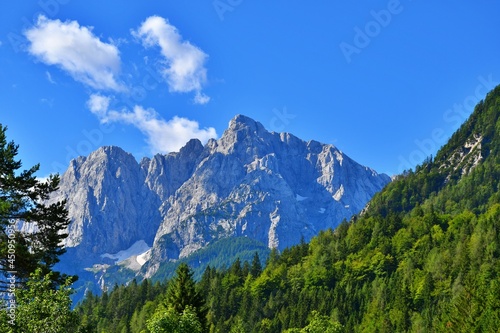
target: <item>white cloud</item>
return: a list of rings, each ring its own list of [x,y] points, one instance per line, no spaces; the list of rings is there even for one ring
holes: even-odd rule
[[[56,84],[56,83],[53,79],[50,73],[51,72],[46,71],[46,76],[48,81],[52,84]]]
[[[4,42],[0,41],[0,47],[4,44],[2,43]]]
[[[146,109],[141,106],[135,106],[132,112],[127,110],[117,111],[113,110],[109,110],[110,98],[97,94],[90,95],[87,105],[92,113],[96,114],[102,123],[114,122],[119,122],[132,125],[139,129],[146,136],[146,140],[150,149],[153,154],[160,153],[166,153],[180,150],[191,138],[197,138],[205,144],[210,138],[217,138],[217,133],[213,127],[200,129],[199,122],[176,116],[169,120],[163,119],[153,108]]]
[[[40,182],[38,183],[48,183],[50,179],[50,176],[52,175],[47,175],[49,176],[45,176],[39,177],[37,175],[36,179]]]
[[[28,51],[39,60],[48,65],[57,65],[72,76],[76,80],[96,89],[121,91],[125,88],[118,83],[116,77],[120,71],[120,59],[119,52],[116,46],[102,42],[92,32],[92,27],[80,26],[77,21],[69,21],[51,20],[40,14],[35,26],[24,32],[30,43]]]
[[[198,91],[195,96],[193,101],[194,101],[195,104],[206,104],[210,101],[210,97]]]
[[[151,16],[144,21],[137,31],[133,31],[133,35],[141,39],[144,46],[148,47],[159,46],[166,61],[166,67],[163,69],[162,74],[168,83],[170,91],[175,92],[197,92],[193,102],[199,104],[204,104],[209,101],[209,97],[201,93],[203,87],[207,80],[207,71],[204,65],[208,55],[204,53],[201,49],[193,45],[188,41],[184,41],[178,30],[165,19],[158,16]]]
[[[101,94],[92,94],[87,102],[87,105],[91,112],[96,115],[99,119],[103,119],[106,117],[108,110],[110,102],[110,97],[99,95]]]

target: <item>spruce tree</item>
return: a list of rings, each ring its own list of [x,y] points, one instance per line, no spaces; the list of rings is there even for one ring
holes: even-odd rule
[[[170,282],[167,291],[165,302],[166,308],[173,308],[177,313],[181,314],[189,307],[195,311],[202,324],[204,324],[206,314],[205,301],[203,297],[196,288],[195,282],[193,278],[193,273],[189,266],[185,263],[181,263],[178,267],[175,275]]]
[[[262,268],[259,256],[257,252],[255,252],[252,262],[250,272],[252,276],[253,277],[255,278],[261,274],[262,270]]]

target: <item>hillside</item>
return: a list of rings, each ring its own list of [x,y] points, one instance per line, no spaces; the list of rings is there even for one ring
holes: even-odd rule
[[[322,232],[308,244],[304,243],[285,250],[280,254],[272,252],[265,268],[257,277],[245,272],[238,261],[226,270],[207,269],[198,286],[206,298],[208,306],[208,322],[210,332],[278,332],[306,326],[314,310],[341,324],[344,332],[497,332],[500,328],[500,196],[499,191],[500,169],[500,87],[497,87],[478,105],[468,121],[458,130],[434,158],[430,158],[414,171],[407,172],[374,197],[365,213],[335,229]],[[83,316],[100,307],[100,302],[84,303],[78,309]],[[146,316],[151,309],[139,306],[133,316]],[[140,326],[137,322],[126,328],[133,333]],[[112,318],[117,314],[111,311],[106,314]]]

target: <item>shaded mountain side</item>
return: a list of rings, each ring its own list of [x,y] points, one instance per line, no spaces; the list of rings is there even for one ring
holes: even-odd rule
[[[160,207],[163,219],[156,234],[150,258],[143,269],[146,278],[153,275],[162,261],[182,258],[216,240],[228,237],[245,236],[265,244],[270,248],[282,249],[299,242],[303,236],[307,241],[321,230],[333,227],[361,210],[372,196],[390,181],[388,176],[378,174],[373,170],[358,164],[335,147],[314,141],[305,142],[290,134],[269,132],[259,123],[245,116],[239,115],[230,121],[229,126],[220,139],[209,141],[201,153],[192,174]]]
[[[166,262],[161,264],[159,269],[151,279],[152,282],[160,282],[168,280],[172,278],[179,264],[185,262],[193,269],[193,276],[196,280],[200,280],[207,267],[222,270],[228,268],[238,259],[242,264],[246,262],[251,263],[257,253],[259,260],[262,265],[267,261],[270,251],[266,245],[250,239],[246,237],[234,237],[219,240],[193,253],[189,256],[174,262]]]
[[[246,237],[269,248],[283,249],[299,242],[303,238],[307,241],[321,230],[332,228],[361,210],[372,196],[390,181],[389,177],[357,163],[334,146],[313,141],[304,141],[288,133],[268,132],[260,123],[239,114],[229,122],[229,126],[219,140],[210,139],[204,147],[198,139],[191,140],[178,152],[141,159],[139,164],[132,155],[117,147],[102,147],[88,156],[74,159],[62,177],[58,194],[53,200],[67,199],[71,222],[66,243],[69,252],[61,258],[61,265],[82,276],[81,288],[94,290],[137,278],[152,277],[163,264],[185,258],[222,239],[237,237]]]
[[[207,319],[209,332],[229,332],[238,328],[238,332],[282,332],[288,329],[306,327],[314,310],[343,325],[342,332],[500,332],[500,196],[499,192],[500,170],[500,120],[500,88],[496,87],[475,109],[469,120],[460,128],[434,158],[430,158],[415,170],[399,177],[373,198],[364,214],[341,224],[334,230],[322,231],[308,243],[293,246],[281,252],[271,251],[265,270],[256,276],[242,273],[237,261],[226,270],[207,270],[198,285],[206,299],[208,310]],[[121,315],[114,311],[109,311],[102,327],[109,327],[120,320],[130,324],[130,332],[140,332],[141,323],[133,319],[133,314]],[[89,303],[80,308],[81,314],[91,314],[96,306]],[[135,312],[148,318],[147,306],[141,306]]]

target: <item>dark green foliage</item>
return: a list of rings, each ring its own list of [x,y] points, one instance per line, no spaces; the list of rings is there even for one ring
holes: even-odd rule
[[[434,159],[430,158],[417,168],[398,178],[372,200],[366,213],[340,225],[336,230],[324,230],[308,244],[303,243],[280,252],[272,250],[264,268],[258,266],[258,259],[239,259],[224,268],[207,267],[197,286],[207,304],[206,327],[211,332],[350,332],[500,332],[500,119],[500,86],[487,95],[486,101],[480,103],[471,117],[439,152]],[[103,298],[95,303],[94,309],[109,301]]]
[[[340,333],[343,331],[343,327],[337,322],[333,322],[329,317],[320,315],[317,311],[313,311],[311,315],[311,319],[308,325],[302,329],[290,329],[285,331],[285,333]]]
[[[62,332],[75,331],[78,325],[78,317],[71,311],[70,286],[75,277],[68,277],[52,270],[65,250],[60,243],[68,236],[64,231],[69,223],[68,215],[64,201],[47,203],[50,196],[58,188],[59,176],[50,176],[46,183],[36,179],[35,174],[38,170],[38,165],[20,172],[23,163],[15,158],[18,154],[18,146],[6,140],[6,128],[0,124],[0,268],[1,272],[0,287],[1,304],[0,309],[0,332]],[[31,232],[19,230],[21,225],[25,227],[33,226]]]
[[[251,274],[253,278],[255,278],[261,274],[262,270],[261,261],[260,263],[260,258],[257,252],[256,252],[252,260],[252,262],[250,270],[250,274]]]
[[[42,182],[35,178],[35,174],[39,168],[38,164],[27,170],[20,171],[22,164],[20,160],[15,160],[18,153],[18,146],[11,142],[7,142],[6,133],[6,128],[0,124],[0,269],[4,278],[11,274],[7,271],[15,271],[19,283],[24,284],[30,275],[38,268],[45,275],[51,272],[53,267],[65,251],[61,243],[68,235],[62,231],[69,225],[68,215],[64,201],[47,204],[46,201],[53,192],[58,188],[59,176],[50,176],[46,182]],[[65,282],[67,277],[57,272],[52,272],[53,288]],[[31,223],[36,224],[36,228],[31,232],[22,232],[18,230],[21,223]],[[5,289],[6,279],[0,279],[0,289]]]
[[[160,306],[152,317],[152,318],[148,320],[147,325],[148,330],[152,333],[202,333],[203,328],[196,313],[188,306],[180,313],[171,308],[167,308]]]
[[[205,267],[209,266],[222,269],[230,266],[238,258],[243,262],[250,262],[257,251],[259,257],[265,259],[268,255],[270,251],[264,244],[246,237],[233,237],[219,240],[195,252],[189,256],[176,262],[169,262],[161,264],[159,270],[152,278],[153,281],[163,281],[172,278],[176,270],[177,266],[181,263],[187,263],[193,270],[193,276],[196,280],[200,279],[204,271]]]
[[[176,274],[169,284],[164,302],[166,308],[171,308],[181,315],[187,308],[193,309],[197,315],[201,323],[204,324],[206,312],[205,301],[201,293],[197,289],[193,277],[193,273],[187,264],[181,263],[176,270]]]
[[[153,285],[149,280],[145,280],[139,285],[133,282],[126,286],[116,286],[111,292],[98,296],[88,293],[83,301],[76,307],[75,311],[79,316],[81,321],[80,328],[83,332],[99,332],[103,331],[110,332],[140,332],[146,328],[146,322],[155,312],[158,307],[162,302],[166,289],[166,285],[158,283]]]
[[[70,289],[71,279],[69,279],[59,288],[54,291],[52,272],[43,277],[41,268],[37,268],[35,272],[31,274],[25,288],[16,290],[16,303],[15,312],[5,311],[0,311],[0,331],[8,333],[43,332],[63,333],[75,331],[78,326],[78,318],[76,314],[71,311],[71,301],[69,297],[73,290]],[[11,318],[7,313],[15,315]]]

